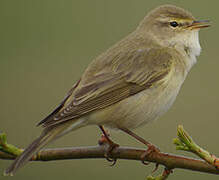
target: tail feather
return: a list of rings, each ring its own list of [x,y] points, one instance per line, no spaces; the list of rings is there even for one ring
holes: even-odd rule
[[[42,135],[32,142],[24,151],[21,155],[16,158],[9,168],[8,167],[4,173],[5,175],[9,175],[12,176],[19,168],[23,166],[30,160],[32,156],[36,153],[42,148],[55,138],[58,132],[57,133],[53,130],[50,131],[47,130],[43,131]]]
[[[71,131],[79,128],[85,125],[84,120],[78,120],[73,123],[71,122],[67,123],[59,124],[55,126],[46,128],[39,137],[35,140],[23,151],[21,155],[19,155],[9,167],[5,170],[4,175],[8,175],[13,176],[13,175],[16,171],[27,163],[32,157],[37,152],[50,142],[58,138]]]

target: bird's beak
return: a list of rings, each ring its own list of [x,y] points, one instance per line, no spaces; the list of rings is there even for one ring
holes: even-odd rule
[[[198,29],[205,28],[210,26],[210,21],[208,20],[201,20],[197,21],[193,21],[191,25],[188,26],[189,29],[193,30],[194,29]]]

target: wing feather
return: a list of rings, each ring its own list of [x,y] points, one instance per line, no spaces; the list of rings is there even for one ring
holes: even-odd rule
[[[40,123],[45,126],[49,126],[67,121],[79,117],[96,110],[104,108],[118,102],[152,86],[157,83],[165,79],[164,77],[170,72],[173,61],[172,60],[173,58],[168,49],[144,48],[146,49],[132,49],[131,51],[114,53],[112,56],[101,56],[94,61],[87,69],[82,77],[80,82],[69,97],[65,101],[65,102],[60,110],[54,114],[52,114],[52,118],[48,118]],[[109,58],[107,60],[103,57]],[[101,61],[107,62],[105,64]]]

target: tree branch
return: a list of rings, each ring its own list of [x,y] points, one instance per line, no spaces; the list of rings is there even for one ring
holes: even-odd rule
[[[79,147],[68,148],[52,149],[46,149],[41,151],[31,159],[34,161],[50,161],[57,160],[78,159],[101,158],[105,158],[104,155],[108,146],[106,145],[99,146]],[[219,174],[219,170],[205,162],[205,161],[192,158],[187,158],[187,157],[170,154],[164,153],[153,153],[144,160],[151,162],[161,164],[170,169],[179,168],[191,170],[196,171],[205,172],[213,174]],[[121,147],[121,146],[112,151],[111,158],[133,160],[137,160],[141,161],[141,155],[146,151],[143,149],[134,148],[126,147]],[[0,152],[0,159],[14,159],[17,157],[3,152]]]
[[[157,153],[158,152],[153,152],[145,158],[145,161],[151,162],[165,166],[165,170],[162,175],[154,179],[166,179],[171,171],[173,169],[178,168],[196,171],[219,175],[219,170],[213,165],[208,162],[202,160],[171,154],[161,152]],[[78,159],[101,158],[105,158],[105,154],[109,145],[106,143],[98,146],[78,147],[66,148],[52,149],[48,149],[42,150],[32,157],[31,161],[50,161],[57,160]],[[109,157],[113,159],[119,159],[134,160],[143,161],[141,156],[145,151],[145,149],[126,147],[121,146],[114,149]],[[23,150],[16,147],[12,145],[7,143],[5,134],[0,134],[0,159],[5,159],[9,160],[11,159],[15,159],[17,155],[19,155]],[[187,140],[187,145],[192,146],[188,143],[195,143],[190,138],[188,142]],[[181,145],[178,139],[176,144],[176,140],[175,142],[176,145]],[[187,139],[189,136],[187,133],[186,135]],[[183,129],[178,128],[181,132]],[[149,177],[149,179],[152,178],[154,177]],[[216,156],[212,156],[213,158]]]

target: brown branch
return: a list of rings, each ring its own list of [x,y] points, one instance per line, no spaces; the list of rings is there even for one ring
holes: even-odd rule
[[[46,149],[41,151],[31,159],[34,161],[47,161],[58,160],[77,159],[100,158],[105,158],[104,155],[108,146],[107,144],[99,146],[79,147],[68,148],[56,149]],[[164,153],[151,153],[145,160],[150,162],[162,164],[169,169],[180,168],[190,170],[215,174],[219,175],[219,170],[213,166],[205,162],[205,161],[192,158],[170,154]],[[137,160],[141,161],[141,156],[145,151],[144,149],[140,149],[127,147],[119,147],[114,149],[111,155],[111,158],[123,159],[132,160]],[[0,151],[0,159],[15,159],[15,156]]]

